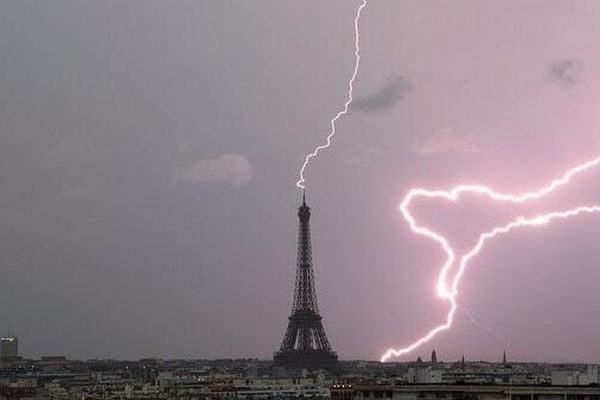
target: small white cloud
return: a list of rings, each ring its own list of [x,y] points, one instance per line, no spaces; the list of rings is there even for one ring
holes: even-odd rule
[[[370,144],[366,144],[362,143],[353,148],[350,152],[350,154],[345,161],[352,164],[358,164],[364,167],[370,166],[372,162],[375,158],[380,156],[383,152],[382,148],[376,145]]]
[[[447,153],[451,152],[458,153],[475,153],[479,151],[478,147],[474,142],[472,135],[465,135],[457,134],[451,127],[444,127],[435,132],[434,134],[428,137],[415,140],[412,145],[411,149],[416,153],[422,155],[428,155],[440,153]]]
[[[173,176],[176,182],[199,183],[226,183],[235,186],[240,186],[247,183],[251,180],[253,172],[253,168],[246,157],[237,153],[228,153],[215,158],[203,158],[197,159],[183,166],[175,169]]]
[[[47,163],[62,162],[79,158],[84,157],[84,152],[87,146],[84,141],[75,139],[62,139],[45,149],[38,160],[43,163]]]

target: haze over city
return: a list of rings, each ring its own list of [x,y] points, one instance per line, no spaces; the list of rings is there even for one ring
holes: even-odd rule
[[[11,0],[0,2],[0,184],[0,335],[18,335],[21,353],[28,357],[59,354],[72,358],[272,358],[284,335],[294,295],[299,208],[303,195],[294,184],[305,156],[325,140],[331,118],[343,107],[355,61],[355,16],[361,1],[177,1],[27,2]],[[340,358],[378,360],[385,349],[409,344],[445,319],[448,305],[436,296],[437,277],[445,256],[436,244],[412,233],[398,208],[410,188],[448,189],[462,183],[482,184],[504,193],[518,193],[541,188],[571,168],[600,155],[600,54],[598,50],[600,3],[591,0],[463,1],[369,1],[360,18],[360,62],[349,112],[340,119],[331,147],[312,160],[306,172],[306,201],[311,206],[312,252],[317,295],[326,335]],[[515,232],[492,241],[472,262],[462,281],[455,325],[401,360],[428,357],[434,348],[445,360],[476,359],[496,360],[506,348],[513,360],[593,362],[599,361],[597,304],[600,216],[589,215]],[[565,189],[525,208],[501,206],[477,195],[456,202],[424,200],[413,208],[420,221],[444,233],[458,250],[468,250],[480,233],[525,211],[531,214],[600,203],[599,168],[577,178]]]

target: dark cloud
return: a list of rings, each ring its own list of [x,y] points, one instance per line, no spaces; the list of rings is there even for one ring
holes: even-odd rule
[[[366,112],[379,111],[388,109],[401,100],[412,90],[412,84],[406,77],[395,75],[393,75],[388,78],[383,86],[378,90],[367,95],[355,98],[351,108],[354,111],[361,111]]]
[[[570,87],[580,82],[583,66],[581,62],[575,59],[565,59],[550,63],[548,70],[550,80],[564,87]]]

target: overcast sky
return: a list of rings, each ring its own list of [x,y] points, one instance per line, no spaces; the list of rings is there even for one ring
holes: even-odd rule
[[[73,358],[210,357],[270,357],[281,343],[292,301],[300,192],[294,186],[304,155],[323,140],[330,119],[342,107],[354,61],[353,20],[359,1],[300,1],[154,0],[40,1],[2,0],[0,8],[0,332],[19,335],[22,354],[32,356],[63,354]],[[333,148],[314,161],[307,171],[307,200],[313,208],[313,251],[319,303],[330,342],[341,358],[378,358],[386,347],[405,345],[444,319],[447,305],[435,297],[435,279],[444,256],[433,242],[411,234],[396,208],[404,195],[414,185],[443,189],[460,182],[476,182],[515,192],[544,185],[572,165],[600,155],[600,3],[594,0],[455,0],[371,0],[361,17],[361,63],[356,82],[356,103],[341,121]],[[426,356],[434,347],[442,360],[486,358],[499,360],[505,347],[511,359],[599,361],[600,357],[598,306],[600,217],[591,216],[519,232],[491,243],[472,265],[461,286],[460,301],[486,329],[473,323],[464,310],[458,313],[455,327],[408,357]],[[419,216],[430,225],[441,224],[457,243],[488,224],[493,208],[450,207],[446,204],[425,205]],[[556,204],[600,203],[599,172],[576,186]]]

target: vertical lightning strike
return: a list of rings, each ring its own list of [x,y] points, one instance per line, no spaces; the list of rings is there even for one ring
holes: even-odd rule
[[[589,161],[574,167],[566,172],[561,178],[553,181],[548,185],[536,191],[515,195],[498,193],[487,187],[478,185],[460,185],[448,191],[432,191],[420,188],[411,189],[400,204],[400,212],[414,233],[424,236],[438,243],[446,254],[446,259],[441,268],[437,284],[437,293],[439,297],[449,302],[450,306],[445,322],[437,326],[408,346],[398,349],[389,348],[381,358],[382,363],[392,358],[407,354],[429,341],[439,333],[450,328],[454,320],[454,316],[458,306],[456,299],[461,278],[470,260],[479,253],[487,241],[499,235],[506,234],[517,228],[523,227],[548,225],[551,221],[558,219],[565,219],[582,214],[590,214],[600,212],[600,205],[582,206],[562,211],[555,211],[527,218],[522,215],[505,225],[496,227],[491,230],[480,235],[476,245],[461,257],[455,274],[449,286],[448,281],[448,274],[455,262],[456,256],[454,251],[445,237],[429,228],[418,225],[416,220],[409,210],[411,202],[418,198],[440,198],[455,202],[459,199],[461,194],[466,192],[486,195],[493,200],[514,203],[520,203],[540,198],[569,183],[573,177],[600,164],[600,156]]]
[[[330,121],[330,131],[326,138],[326,143],[315,148],[312,153],[307,155],[301,168],[299,174],[299,179],[296,184],[297,187],[301,189],[305,189],[305,180],[304,173],[310,161],[313,157],[316,157],[319,152],[330,147],[332,138],[336,132],[336,124],[340,118],[348,113],[349,107],[353,100],[353,86],[358,72],[360,61],[360,45],[359,22],[362,11],[367,6],[367,0],[363,0],[361,5],[358,7],[354,21],[355,41],[355,61],[353,73],[348,83],[348,96],[346,101],[342,110],[337,113]]]

